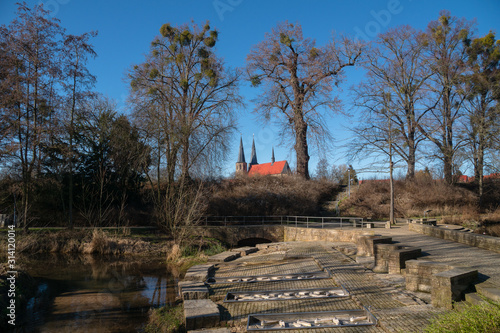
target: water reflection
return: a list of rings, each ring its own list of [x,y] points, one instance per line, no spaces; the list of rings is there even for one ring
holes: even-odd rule
[[[28,273],[39,281],[39,293],[36,299],[31,300],[28,309],[28,321],[22,331],[45,332],[137,332],[145,325],[149,308],[162,306],[175,302],[175,282],[166,269],[162,258],[100,258],[89,256],[69,256],[52,255],[31,259],[27,262]],[[49,300],[43,301],[43,296]]]

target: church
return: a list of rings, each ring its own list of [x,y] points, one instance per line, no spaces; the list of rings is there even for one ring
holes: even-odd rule
[[[286,160],[282,161],[275,161],[274,148],[272,148],[272,154],[270,163],[258,164],[257,159],[255,148],[255,142],[253,139],[252,145],[251,160],[249,164],[247,165],[244,152],[242,138],[240,138],[240,143],[238,159],[236,163],[236,176],[241,176],[270,175],[274,176],[291,175],[291,170]]]

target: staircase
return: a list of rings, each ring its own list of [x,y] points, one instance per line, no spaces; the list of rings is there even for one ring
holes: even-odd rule
[[[466,301],[472,304],[480,304],[484,303],[488,301],[492,301],[500,304],[500,288],[496,285],[490,282],[486,281],[475,285],[476,292],[466,294],[465,297]]]

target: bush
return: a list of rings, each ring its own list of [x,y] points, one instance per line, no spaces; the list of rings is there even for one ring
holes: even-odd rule
[[[463,305],[458,309],[441,315],[434,319],[424,332],[429,333],[468,333],[472,332],[479,333],[500,332],[500,303],[484,303],[486,304],[472,305]]]
[[[183,314],[183,308],[181,304],[174,306],[167,306],[157,309],[151,309],[149,312],[149,318],[147,326],[145,328],[145,333],[175,333],[186,332],[185,328]]]
[[[407,218],[414,217],[422,217],[425,210],[432,210],[428,216],[459,215],[465,214],[472,219],[478,217],[477,198],[473,192],[460,186],[449,185],[441,181],[434,181],[430,179],[420,178],[413,181],[395,181],[395,216]],[[388,218],[390,210],[390,185],[388,181],[369,181],[363,183],[356,189],[351,191],[351,197],[343,201],[340,206],[342,215],[369,217],[376,219]]]
[[[291,176],[287,177],[257,176],[255,177],[245,177],[222,181],[214,185],[208,203],[208,215],[217,216],[260,216],[283,215],[316,215],[321,214],[322,206],[325,201],[333,200],[339,189],[331,183],[312,180],[307,181],[298,177]]]

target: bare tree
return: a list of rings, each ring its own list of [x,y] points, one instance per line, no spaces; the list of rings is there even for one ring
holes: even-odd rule
[[[349,167],[348,165],[344,164],[340,165],[333,165],[331,169],[331,171],[332,181],[336,184],[343,184],[344,176],[346,174]]]
[[[463,147],[464,139],[458,137],[459,120],[462,115],[464,96],[458,89],[462,76],[467,71],[466,60],[466,48],[463,41],[467,39],[471,33],[473,23],[453,17],[446,11],[442,11],[438,20],[430,22],[426,31],[428,45],[427,50],[428,59],[427,64],[434,75],[427,85],[431,94],[429,105],[431,109],[426,125],[418,124],[419,128],[428,139],[435,144],[439,152],[437,157],[442,160],[445,182],[453,183],[454,160],[456,152]]]
[[[29,208],[32,198],[34,184],[41,169],[41,165],[44,158],[41,147],[46,144],[49,136],[53,131],[57,100],[55,87],[60,78],[60,70],[58,66],[58,58],[61,48],[61,38],[64,31],[59,25],[57,19],[50,18],[49,14],[40,4],[31,9],[24,3],[18,6],[18,17],[7,27],[3,26],[0,30],[3,55],[2,59],[10,62],[6,68],[1,69],[9,71],[2,81],[3,95],[10,95],[5,101],[0,101],[1,117],[3,121],[2,128],[2,138],[7,146],[3,157],[19,166],[22,176],[22,225],[26,229],[28,225]]]
[[[478,184],[478,192],[480,204],[483,198],[483,175],[487,150],[493,148],[495,139],[498,136],[500,128],[498,124],[500,116],[500,109],[497,102],[500,98],[500,88],[498,84],[500,77],[500,44],[495,39],[495,34],[490,32],[483,37],[470,40],[466,40],[468,59],[467,63],[470,67],[470,72],[465,75],[462,86],[463,92],[466,97],[465,107],[466,113],[464,118],[467,142],[467,147],[470,151],[474,169],[475,180]]]
[[[160,224],[175,235],[179,230],[179,226],[193,221],[193,207],[197,207],[200,187],[191,188],[191,171],[199,169],[200,162],[216,159],[220,162],[227,150],[227,143],[235,124],[234,109],[242,102],[237,90],[238,74],[225,68],[221,59],[212,51],[218,39],[218,32],[210,29],[208,22],[201,28],[196,25],[173,27],[169,24],[164,24],[160,30],[161,36],[153,40],[151,50],[144,63],[136,66],[128,73],[132,89],[130,97],[137,123],[153,148],[156,177],[150,177]],[[162,170],[167,170],[164,177]]]
[[[67,93],[67,100],[66,104],[68,110],[67,115],[68,121],[66,125],[66,131],[68,134],[68,141],[67,162],[69,175],[68,196],[68,227],[72,230],[74,222],[73,210],[74,194],[74,153],[75,119],[77,108],[77,103],[82,103],[84,99],[90,96],[89,90],[97,79],[90,73],[86,67],[86,63],[89,57],[94,57],[97,55],[89,41],[90,37],[94,37],[98,34],[95,32],[90,32],[78,36],[72,35],[65,36],[64,43],[64,74],[66,78],[64,82],[64,86]]]
[[[366,79],[353,89],[355,93],[354,105],[361,109],[360,125],[353,129],[354,135],[351,146],[359,154],[368,154],[380,155],[387,157],[387,147],[390,138],[394,154],[407,164],[406,179],[413,179],[415,174],[416,155],[419,144],[426,138],[419,132],[418,127],[428,110],[421,102],[425,93],[424,85],[432,74],[425,65],[425,60],[423,55],[426,42],[422,33],[409,26],[402,26],[390,30],[378,36],[374,46],[366,56],[368,60],[364,65],[367,71]],[[393,131],[386,131],[389,122]]]
[[[357,63],[361,55],[362,45],[345,36],[341,36],[322,47],[316,47],[314,40],[303,37],[301,25],[283,22],[266,35],[263,41],[254,46],[247,57],[247,68],[248,76],[254,86],[264,84],[263,93],[257,100],[257,105],[255,111],[265,119],[277,119],[282,126],[283,134],[291,136],[295,142],[294,147],[297,160],[297,174],[309,180],[309,153],[308,140],[312,138],[316,139],[318,143],[329,138],[330,134],[324,122],[324,110],[338,110],[340,101],[336,97],[332,96],[333,86],[337,86],[344,78],[344,69]]]
[[[321,158],[318,162],[317,166],[316,167],[315,178],[319,180],[332,180],[332,175],[328,161],[326,158]]]

